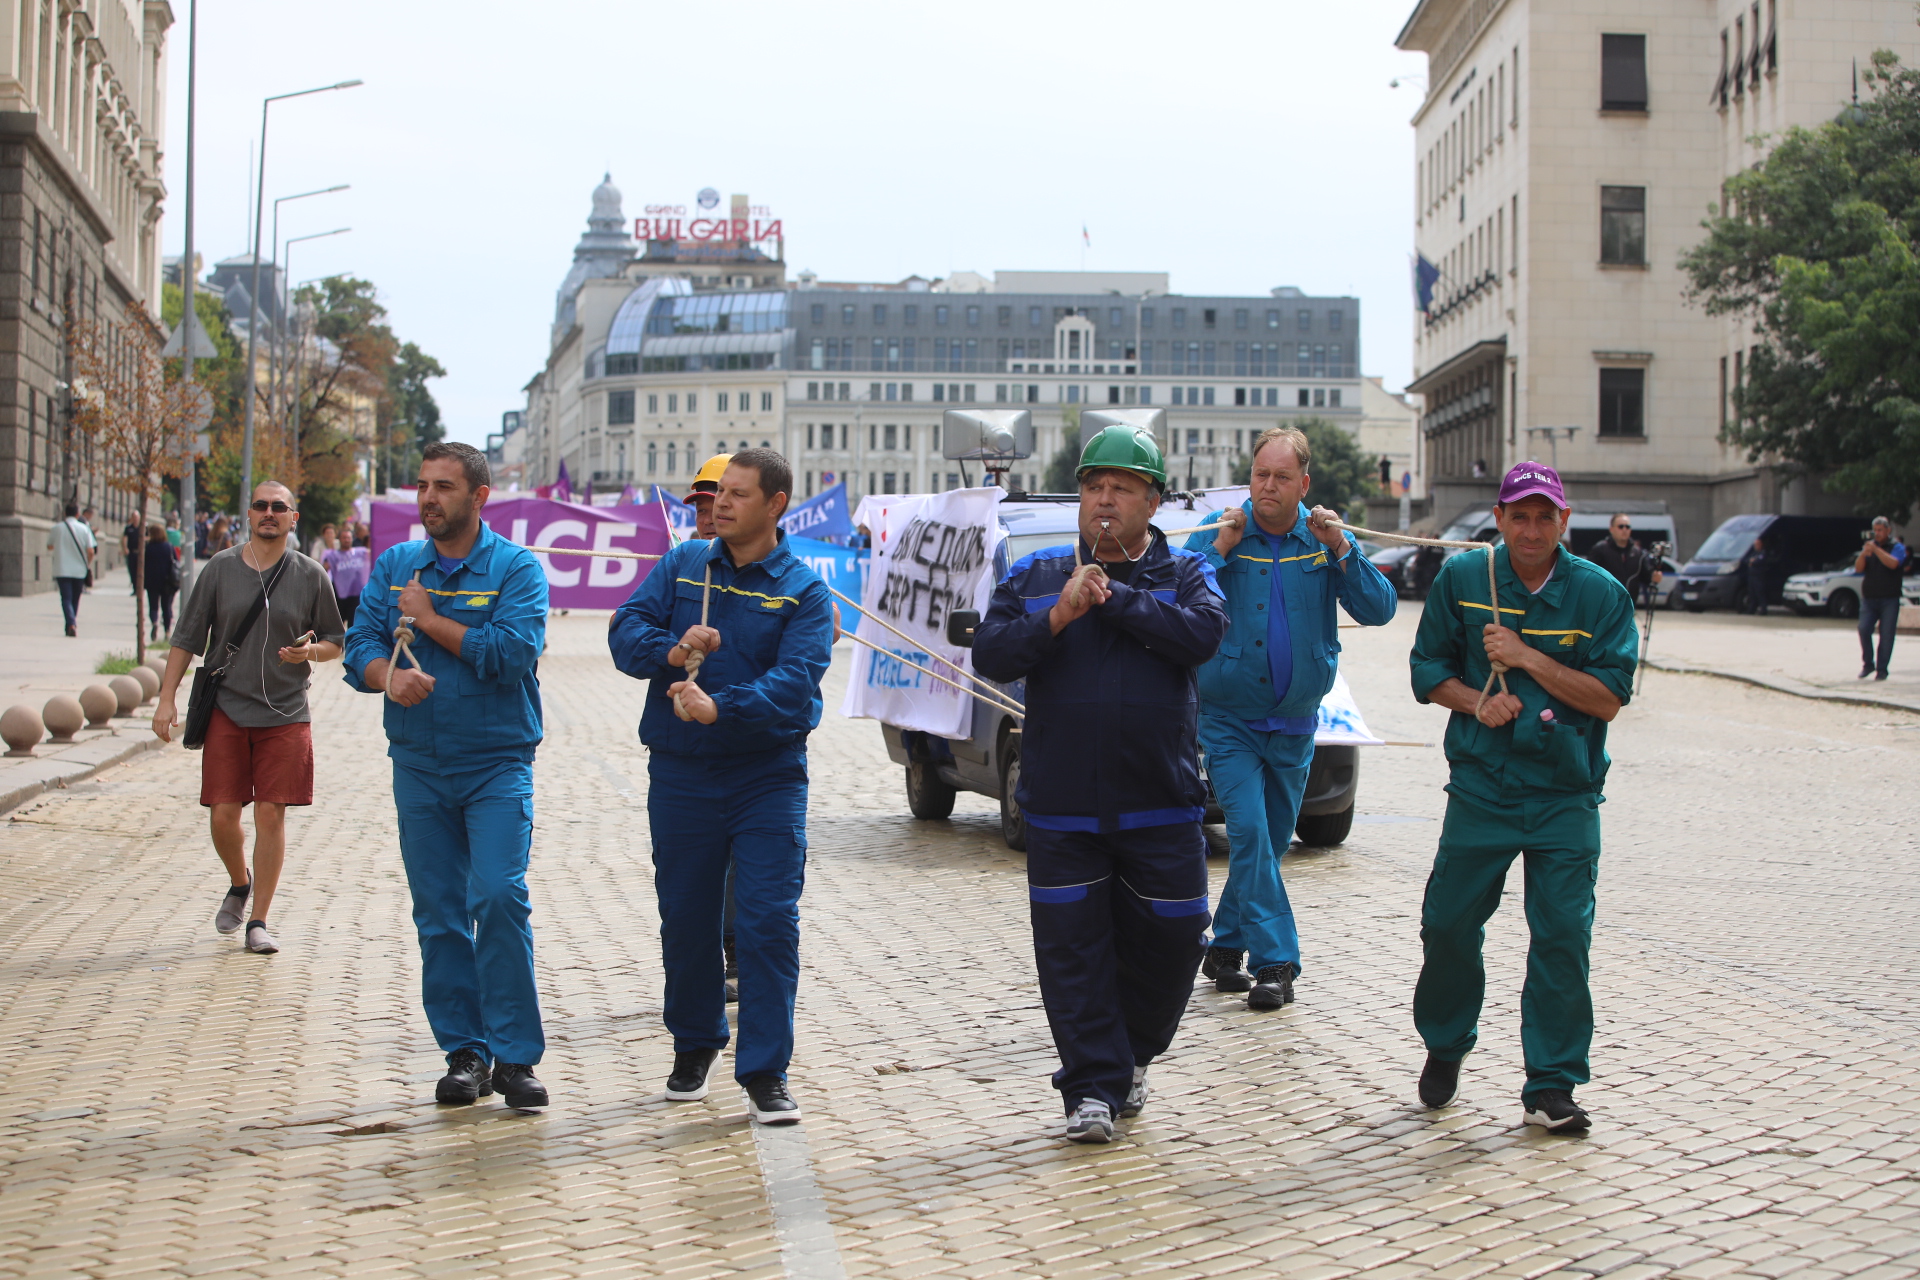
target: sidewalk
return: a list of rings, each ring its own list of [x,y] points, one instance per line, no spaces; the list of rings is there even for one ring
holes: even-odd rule
[[[44,593],[18,598],[0,598],[0,711],[19,703],[39,712],[54,694],[77,696],[86,686],[110,680],[94,670],[108,656],[130,656],[135,652],[133,598],[127,592],[124,577],[104,576],[94,591],[83,595],[78,614],[78,638],[65,637],[58,593]],[[150,733],[151,702],[127,718],[114,718],[106,729],[83,729],[72,744],[41,743],[33,757],[0,758],[0,814],[47,790],[64,787],[161,745]]]
[[[1774,613],[1763,618],[1722,612],[1695,613],[1660,611],[1654,618],[1648,664],[1656,669],[1677,672],[1701,672],[1738,680],[1802,697],[1920,711],[1920,637],[1899,637],[1896,642],[1886,681],[1856,678],[1861,665],[1855,621]]]

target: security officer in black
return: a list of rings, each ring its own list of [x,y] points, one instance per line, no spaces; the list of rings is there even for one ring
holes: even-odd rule
[[[1623,513],[1613,515],[1609,528],[1609,535],[1594,544],[1585,555],[1586,559],[1606,569],[1625,587],[1636,602],[1643,601],[1645,592],[1662,581],[1663,575],[1656,560],[1632,537],[1631,518]]]
[[[1110,1142],[1114,1117],[1136,1114],[1146,1102],[1146,1067],[1170,1045],[1191,994],[1208,923],[1206,848],[1201,829],[1206,793],[1198,771],[1196,670],[1214,655],[1228,628],[1224,597],[1201,553],[1173,547],[1150,523],[1166,479],[1163,456],[1149,431],[1113,425],[1089,441],[1080,461],[1079,540],[1023,557],[997,589],[972,646],[975,670],[994,681],[1027,680],[1017,800],[1026,818],[1030,912],[1043,1002],[1062,1065],[1052,1078],[1069,1114],[1065,1137],[1078,1142]]]

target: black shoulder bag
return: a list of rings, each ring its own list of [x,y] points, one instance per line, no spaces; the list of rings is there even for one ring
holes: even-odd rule
[[[219,650],[223,655],[218,668],[205,661],[196,672],[190,696],[181,745],[190,750],[197,750],[203,747],[215,705],[218,690],[237,652],[238,645],[250,632],[267,604],[271,587],[276,584],[285,566],[284,558],[271,583],[263,585],[262,594],[251,607],[232,638]]]

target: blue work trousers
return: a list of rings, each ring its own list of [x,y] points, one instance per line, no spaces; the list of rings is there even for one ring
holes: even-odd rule
[[[393,761],[401,849],[410,887],[422,961],[423,1005],[438,1045],[447,1054],[469,1048],[495,1061],[533,1065],[541,1061],[545,1046],[535,980],[527,882],[533,815],[531,762],[510,761],[468,772],[442,773],[414,767]]]
[[[1297,926],[1282,876],[1282,861],[1292,839],[1311,768],[1314,746],[1313,734],[1289,734],[1257,730],[1235,716],[1202,714],[1198,735],[1206,756],[1206,767],[1225,817],[1230,846],[1228,872],[1217,910],[1213,944],[1246,952],[1253,973],[1270,966],[1301,963]]]
[[[1136,829],[1109,834],[1029,829],[1027,858],[1031,920],[1043,1003],[1062,1066],[1051,1077],[1070,1115],[1082,1100],[1101,1100],[1117,1113],[1130,1089],[1134,1066],[1146,1066],[1168,1049],[1191,995],[1209,921],[1205,842],[1198,822]]]
[[[1890,660],[1894,645],[1898,615],[1902,601],[1898,596],[1887,598],[1863,598],[1860,602],[1860,610],[1857,628],[1861,647],[1863,668],[1871,667],[1878,676],[1884,678],[1888,675]],[[1879,632],[1876,655],[1874,640],[1876,624]]]
[[[805,750],[796,746],[728,757],[650,753],[648,803],[665,975],[664,1019],[677,1052],[724,1048],[731,1037],[725,1002],[722,939],[725,889],[731,853],[739,991],[735,1078],[742,1081],[768,1072],[784,1076],[792,1055],[799,962],[799,900],[804,882],[808,777]]]

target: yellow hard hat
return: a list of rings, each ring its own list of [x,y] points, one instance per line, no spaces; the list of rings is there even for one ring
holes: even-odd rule
[[[697,496],[711,496],[717,493],[720,479],[732,459],[733,454],[716,454],[703,464],[691,483],[689,493],[682,501],[691,506]]]

